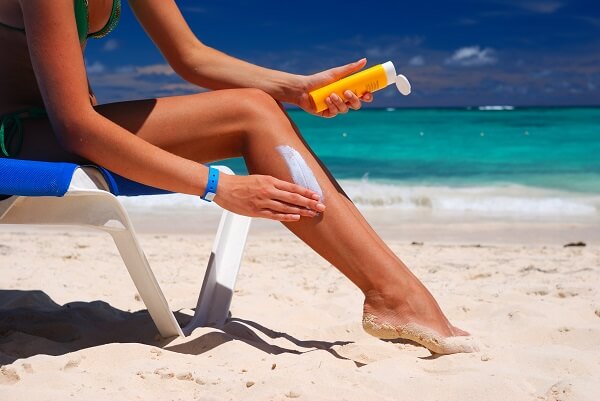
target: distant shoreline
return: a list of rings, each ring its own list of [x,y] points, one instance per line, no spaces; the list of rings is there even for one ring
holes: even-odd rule
[[[457,111],[455,110],[476,111],[493,111],[491,110],[479,110],[480,107],[495,106],[510,106],[514,108],[514,110],[502,110],[504,111],[525,110],[548,109],[600,109],[600,105],[551,105],[547,106],[543,105],[496,105],[492,104],[484,105],[445,106],[404,106],[400,105],[394,106],[371,106],[367,104],[363,104],[361,111],[387,111],[387,109],[392,108],[399,110],[450,110]],[[290,105],[286,104],[286,109],[293,111],[304,111],[294,105]]]

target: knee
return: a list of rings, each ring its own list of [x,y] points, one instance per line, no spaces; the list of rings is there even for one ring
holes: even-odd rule
[[[248,132],[264,131],[267,126],[275,126],[287,119],[280,104],[268,94],[260,89],[250,88],[239,89],[238,98],[238,105],[240,108],[240,118],[244,120]]]

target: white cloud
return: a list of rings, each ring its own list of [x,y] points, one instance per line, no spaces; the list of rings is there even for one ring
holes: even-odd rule
[[[183,8],[184,11],[192,13],[203,13],[201,14],[207,13],[207,10],[205,8],[193,6],[191,6]]]
[[[517,6],[524,9],[535,13],[546,14],[551,14],[557,11],[565,5],[561,2],[553,0],[530,0],[528,1],[520,1]]]
[[[115,69],[115,72],[118,73],[124,73],[122,74],[129,73],[133,73],[136,71],[136,67],[131,65],[127,65],[123,66],[120,66]]]
[[[458,25],[468,26],[470,25],[474,25],[478,24],[478,21],[474,19],[470,18],[460,18],[457,22]]]
[[[180,92],[184,93],[191,92],[189,93],[204,92],[208,90],[206,89],[190,83],[185,82],[183,83],[175,83],[163,85],[159,88],[162,90],[172,92]]]
[[[181,79],[167,64],[143,65],[126,65],[110,67],[97,62],[88,64],[88,74],[91,85],[101,103],[128,100],[180,95],[201,92],[206,90]]]
[[[101,74],[105,72],[106,68],[102,63],[96,61],[92,64],[91,65],[87,65],[86,69],[88,74]]]
[[[106,40],[102,48],[102,50],[106,52],[110,52],[116,50],[119,46],[119,42],[115,39],[108,39],[110,40]]]
[[[494,64],[498,61],[492,48],[481,48],[478,46],[462,47],[455,51],[453,55],[445,60],[446,65],[451,65],[465,67],[474,67]]]
[[[550,14],[554,13],[565,6],[565,2],[556,0],[492,0],[492,2],[518,8],[527,12],[535,13],[540,14]]]
[[[576,18],[584,21],[595,26],[600,28],[600,18],[587,16],[577,16],[579,17],[574,17]]]
[[[168,76],[175,75],[175,71],[167,64],[155,64],[146,66],[136,67],[136,73],[139,75],[164,75]]]
[[[412,57],[409,61],[409,65],[414,66],[421,66],[425,65],[425,61],[423,57],[424,56],[419,55],[418,56]]]

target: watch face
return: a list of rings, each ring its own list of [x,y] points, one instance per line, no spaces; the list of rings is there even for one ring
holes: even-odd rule
[[[205,197],[205,200],[209,201],[213,201],[213,200],[216,195],[215,193],[209,192],[208,192]]]

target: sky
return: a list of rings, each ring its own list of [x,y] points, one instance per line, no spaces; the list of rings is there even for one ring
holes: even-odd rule
[[[486,105],[540,106],[600,105],[600,0],[526,0],[346,1],[200,0],[176,0],[191,29],[203,43],[233,56],[262,66],[299,74],[310,74],[367,57],[369,66],[393,60],[398,72],[403,74],[412,82],[413,92],[408,98],[401,95],[392,86],[377,92],[372,107],[456,107]],[[172,71],[132,14],[127,2],[123,0],[122,20],[116,30],[103,40],[90,40],[86,50],[86,61],[90,80],[100,102],[108,102],[194,93],[201,89],[182,80]]]

